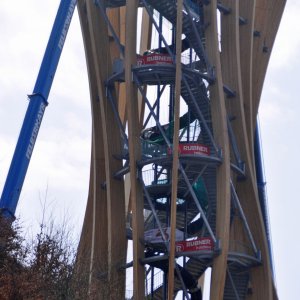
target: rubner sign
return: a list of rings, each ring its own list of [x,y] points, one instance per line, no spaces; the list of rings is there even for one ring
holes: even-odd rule
[[[178,148],[179,154],[184,155],[208,155],[210,154],[210,150],[209,147],[206,146],[201,144],[191,143],[180,143],[178,146]],[[168,151],[169,156],[172,152],[170,148],[169,147]]]
[[[187,241],[182,241],[176,242],[176,252],[184,252],[203,251],[212,251],[214,247],[214,245],[213,240],[209,237],[206,237],[202,238],[198,238],[193,240]]]
[[[147,65],[168,64],[174,64],[170,55],[162,54],[149,54],[151,55],[138,56],[137,60],[137,64],[138,66],[143,65]]]

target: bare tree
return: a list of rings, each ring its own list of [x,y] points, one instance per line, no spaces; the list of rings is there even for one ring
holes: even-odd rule
[[[79,278],[75,278],[74,265],[77,245],[72,240],[65,224],[55,227],[53,221],[45,223],[45,219],[40,225],[40,230],[33,239],[29,242],[24,239],[22,227],[17,219],[12,224],[3,217],[0,222],[0,299],[16,300],[21,299],[79,299],[83,289],[79,286],[80,282]],[[79,275],[83,277],[84,273]]]

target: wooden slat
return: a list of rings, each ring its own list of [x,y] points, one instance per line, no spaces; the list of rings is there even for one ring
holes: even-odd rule
[[[247,20],[246,24],[239,26],[240,57],[242,58],[240,61],[241,72],[242,86],[242,91],[244,106],[244,111],[246,124],[246,128],[248,139],[248,144],[250,148],[251,152],[251,161],[252,168],[253,170],[255,165],[254,161],[253,148],[254,135],[252,125],[252,59],[254,31],[254,21],[255,1],[251,0],[244,0],[239,2],[239,15]]]
[[[223,82],[235,92],[235,97],[226,100],[226,107],[227,115],[234,118],[231,122],[232,127],[241,157],[247,163],[247,175],[253,179],[253,167],[251,163],[251,159],[249,145],[248,133],[246,126],[246,114],[244,107],[245,102],[243,96],[242,74],[241,69],[242,63],[245,59],[249,59],[249,56],[240,55],[240,39],[239,28],[240,30],[239,21],[239,2],[232,0],[224,0],[223,2],[225,6],[230,7],[231,13],[226,15],[222,14],[221,19],[221,32],[222,46],[221,59]],[[245,77],[249,77],[248,71]],[[247,98],[249,102],[249,96]]]
[[[93,3],[87,2],[85,7],[87,14],[87,22],[89,38],[85,36],[85,39],[88,43],[86,56],[90,62],[90,68],[93,68],[94,81],[90,83],[91,89],[95,89],[95,94],[92,101],[96,102],[92,105],[93,127],[93,139],[94,143],[92,163],[94,167],[94,177],[96,181],[93,185],[94,189],[93,222],[92,230],[91,253],[91,270],[97,273],[97,278],[100,278],[99,273],[108,278],[108,283],[103,280],[96,283],[100,288],[97,294],[102,295],[107,295],[106,299],[116,299],[124,296],[125,290],[125,272],[118,271],[118,265],[124,264],[126,260],[125,212],[125,203],[119,199],[124,199],[124,191],[123,182],[113,179],[113,173],[121,167],[121,163],[115,160],[112,156],[115,150],[118,154],[121,150],[120,137],[120,132],[118,128],[111,108],[105,95],[104,79],[109,75],[111,67],[111,61],[109,53],[109,40],[107,27],[101,16],[99,11]],[[106,209],[96,210],[99,201],[106,204]],[[103,224],[100,228],[95,225],[98,218]],[[101,183],[106,182],[106,193],[101,188]],[[106,177],[101,181],[96,179],[104,175]],[[97,195],[99,188],[101,192],[101,200]],[[91,286],[93,286],[93,281],[91,281]],[[105,255],[101,252],[105,251]]]
[[[278,0],[274,1],[270,0],[256,0],[255,19],[254,29],[258,31],[261,36],[254,38],[253,51],[253,61],[252,108],[252,129],[254,133],[256,124],[256,120],[262,89],[267,68],[275,38],[282,15],[286,1],[284,0]],[[262,282],[269,280],[268,284],[264,289],[266,299],[272,299],[278,297],[272,292],[276,292],[273,287],[272,276],[270,268],[268,246],[266,241],[265,230],[259,205],[257,202],[255,208],[246,207],[246,214],[249,215],[249,213],[257,217],[251,218],[250,227],[252,224],[252,229],[262,251],[262,258],[264,262],[264,269],[262,267],[251,270],[252,283],[253,287],[253,293],[250,299],[257,299],[257,297],[262,296],[261,292],[258,290]],[[257,214],[257,210],[260,212]]]
[[[231,123],[232,128],[241,158],[246,164],[247,180],[253,180],[253,171],[250,156],[246,126],[242,85],[241,70],[242,61],[249,58],[242,56],[242,60],[240,55],[239,22],[239,2],[234,0],[223,0],[223,4],[231,10],[230,14],[221,14],[221,34],[222,46],[221,59],[223,80],[235,93],[235,97],[226,100],[226,110],[228,115],[234,117],[234,119]],[[231,224],[230,233],[230,241],[238,241],[242,243],[246,243],[250,246],[241,221],[235,217]],[[247,196],[247,201],[251,201],[254,195],[250,193]],[[237,175],[232,174],[233,176],[232,181],[236,182]],[[235,246],[230,243],[230,249],[233,250]],[[234,156],[232,152],[231,156],[232,160]],[[246,75],[249,76],[248,72]]]
[[[151,45],[152,33],[152,24],[150,20],[150,18],[145,8],[143,8],[142,13],[142,24],[140,41],[139,54],[142,55],[146,50],[150,49]],[[145,101],[143,101],[141,93],[138,94],[139,115],[140,125],[140,129],[142,129],[144,117],[145,107]],[[147,91],[147,87],[145,87],[145,92]]]
[[[217,209],[216,232],[217,238],[221,240],[222,250],[219,256],[214,259],[212,269],[211,286],[210,299],[222,299],[224,290],[228,250],[230,210],[230,188],[229,184],[230,180],[230,168],[229,145],[226,119],[226,115],[221,68],[219,50],[217,23],[217,0],[212,0],[204,9],[204,13],[206,17],[206,23],[209,24],[205,32],[206,42],[206,48],[209,60],[215,68],[216,76],[217,78],[215,83],[209,86],[214,137],[217,144],[221,147],[223,156],[223,162],[217,169],[216,184],[217,188],[216,197]]]
[[[128,0],[126,3],[126,14],[125,65],[126,100],[127,108],[128,125],[129,147],[130,169],[131,193],[132,220],[133,238],[133,273],[134,299],[143,299],[145,291],[144,286],[144,268],[140,261],[144,255],[144,247],[141,241],[143,240],[144,234],[143,201],[143,195],[141,186],[137,179],[137,169],[136,162],[140,160],[141,156],[141,148],[139,136],[140,135],[139,126],[139,114],[137,102],[137,88],[132,80],[132,66],[136,64],[136,40],[137,18],[137,12],[138,0]]]
[[[123,297],[125,293],[125,272],[118,269],[126,262],[126,243],[125,220],[124,188],[122,180],[117,180],[113,178],[114,173],[122,167],[122,163],[114,158],[113,154],[122,153],[120,132],[111,106],[106,96],[104,83],[106,78],[111,74],[111,62],[107,36],[105,36],[107,29],[106,25],[100,14],[95,10],[94,36],[95,46],[94,52],[96,65],[99,69],[97,76],[97,83],[99,95],[103,141],[105,157],[106,190],[107,204],[108,240],[108,272],[109,294],[109,299],[117,299]],[[93,6],[94,10],[97,7]]]
[[[107,16],[117,36],[120,37],[121,35],[121,26],[120,9],[118,8],[115,8],[107,10]],[[120,53],[119,48],[115,42],[112,34],[109,29],[108,31],[110,55],[111,59],[111,62],[112,64],[115,59],[120,57]]]
[[[99,104],[96,100],[98,95],[96,85],[96,74],[93,60],[89,53],[91,53],[91,40],[86,11],[85,1],[78,1],[78,9],[81,25],[86,56],[90,86],[92,117],[95,122],[92,123],[92,146],[91,169],[88,203],[84,221],[83,229],[80,240],[77,260],[79,265],[78,270],[82,272],[87,271],[85,266],[89,266],[90,276],[89,283],[90,289],[95,282],[93,277],[95,269],[100,265],[107,269],[107,214],[106,216],[107,206],[106,197],[105,193],[97,183],[105,181],[105,173],[101,172],[104,168],[104,154],[101,130],[101,119],[95,116],[100,116],[100,109]],[[99,286],[97,292],[105,294],[106,290],[103,286]],[[96,215],[102,216],[96,219]]]
[[[152,28],[151,24],[150,19],[145,9],[143,9],[142,18],[142,29],[140,43],[140,48],[139,53],[142,54],[145,50],[150,48],[151,44],[151,38]],[[126,93],[125,84],[121,83],[119,86],[119,113],[121,121],[125,125],[127,121],[126,106]],[[125,178],[125,199],[126,215],[131,210],[130,197],[130,191],[131,187],[130,182],[130,175],[126,173]],[[120,32],[121,34],[120,39],[121,43],[125,43],[125,16],[126,8],[120,8],[121,12]],[[142,99],[142,96],[139,92],[138,97],[139,117],[140,123],[139,127],[142,128],[143,122],[144,117],[145,103]]]
[[[255,16],[255,20],[254,29],[260,32],[260,36],[254,39],[253,52],[253,96],[252,107],[253,115],[252,124],[253,128],[255,128],[258,109],[264,81],[268,64],[275,39],[286,2],[286,0],[257,0],[256,3]]]
[[[178,148],[179,142],[179,125],[180,105],[181,83],[182,70],[181,69],[181,52],[182,20],[182,13],[183,1],[179,0],[177,2],[177,9],[176,32],[176,64],[175,87],[174,112],[174,121],[173,144],[173,148],[172,155],[173,153],[172,168],[172,176],[171,199],[170,222],[171,231],[170,232],[170,240],[169,261],[168,284],[168,300],[172,300],[174,297],[174,279],[175,257],[175,244],[177,204],[178,171],[179,162],[178,160],[179,152]]]
[[[126,126],[125,125],[127,121],[126,108],[126,92],[125,83],[120,83],[119,86],[119,91],[118,106],[118,110],[120,118],[124,126]],[[126,8],[125,6],[120,8],[120,43],[124,45],[125,45],[125,26],[126,12]],[[123,58],[124,60],[124,57],[120,57]]]
[[[255,175],[253,167],[253,163],[248,136],[253,132],[252,123],[250,132],[247,132],[246,128],[243,96],[241,75],[240,66],[243,64],[239,62],[240,57],[239,44],[238,6],[236,1],[224,0],[223,3],[227,6],[231,8],[231,14],[222,17],[222,63],[223,79],[230,87],[236,91],[236,98],[227,101],[227,113],[235,118],[232,124],[239,150],[246,167],[246,179],[243,181],[237,181],[236,186],[236,191],[238,195],[256,243],[262,254],[262,258],[264,262],[262,266],[255,268],[256,276],[251,282],[253,292],[252,299],[272,299],[272,276],[269,261],[269,257],[268,248],[263,221],[258,198]],[[243,224],[239,222],[233,222],[231,238],[244,243],[249,241],[245,236],[245,232]],[[241,58],[242,61],[250,58],[242,55]],[[248,77],[247,71],[246,78]]]

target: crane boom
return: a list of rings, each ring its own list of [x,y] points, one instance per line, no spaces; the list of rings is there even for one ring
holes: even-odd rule
[[[0,201],[0,206],[1,214],[9,218],[14,218],[14,216],[30,160],[46,107],[48,103],[47,101],[54,77],[70,24],[76,6],[77,0],[61,0],[47,46],[34,88],[33,93],[29,96],[29,103],[12,160]]]

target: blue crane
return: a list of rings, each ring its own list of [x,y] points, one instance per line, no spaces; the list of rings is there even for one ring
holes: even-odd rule
[[[1,197],[0,202],[0,215],[14,220],[14,216],[30,160],[38,133],[48,101],[47,101],[54,77],[70,24],[78,0],[61,0],[47,46],[38,75],[32,94],[28,96],[29,98],[29,103],[12,160]]]

